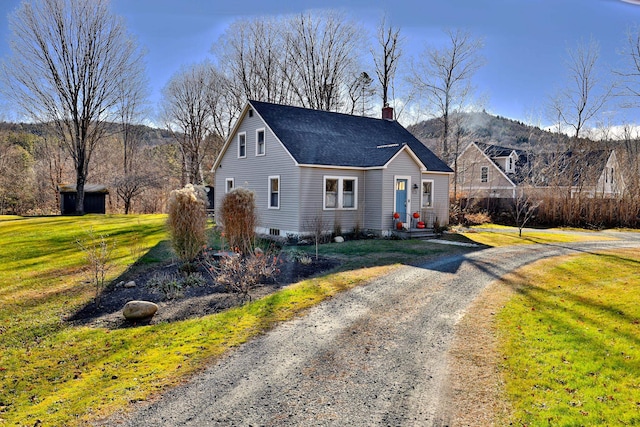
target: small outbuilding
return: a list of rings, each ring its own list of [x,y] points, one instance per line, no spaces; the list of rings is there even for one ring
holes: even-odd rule
[[[106,196],[109,192],[106,186],[99,184],[85,184],[84,191],[84,199],[83,208],[84,213],[91,213],[106,214]],[[70,184],[68,185],[61,185],[58,187],[60,194],[60,207],[62,215],[67,215],[75,213],[76,207],[77,190],[75,184]]]

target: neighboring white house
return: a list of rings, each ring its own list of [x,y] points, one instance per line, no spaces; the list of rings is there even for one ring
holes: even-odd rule
[[[392,119],[393,111],[388,107],[383,110],[383,119],[378,119],[255,101],[248,101],[212,168],[215,175],[215,206],[220,206],[224,194],[239,186],[255,191],[260,233],[281,236],[309,234],[320,223],[326,232],[339,228],[345,232],[355,229],[366,230],[382,235],[389,235],[394,226],[394,213],[398,213],[399,221],[415,224],[414,213],[428,226],[449,224],[449,181],[452,170],[402,126]]]
[[[513,198],[516,194],[516,189],[523,180],[523,167],[526,162],[526,157],[521,150],[478,142],[471,142],[460,154],[457,159],[457,168],[456,183],[452,186],[459,195],[468,198]]]
[[[548,190],[556,194],[565,194],[561,190],[571,191],[571,196],[601,197],[608,198],[621,196],[624,186],[615,151],[595,150],[578,153],[565,152],[561,153],[540,153],[527,155],[523,150],[472,141],[458,157],[456,163],[458,171],[456,181],[452,186],[461,198],[514,198],[517,194],[517,189],[522,188],[529,190],[535,188],[538,194]]]

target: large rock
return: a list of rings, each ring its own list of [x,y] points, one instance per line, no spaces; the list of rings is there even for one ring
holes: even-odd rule
[[[123,313],[124,317],[128,320],[139,320],[148,318],[154,315],[157,311],[158,307],[155,303],[147,301],[136,301],[128,301],[123,309]]]
[[[334,242],[338,243],[342,243],[344,242],[344,238],[341,236],[337,236],[334,238]]]

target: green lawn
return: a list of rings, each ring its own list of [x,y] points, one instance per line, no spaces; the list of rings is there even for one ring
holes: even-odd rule
[[[80,217],[0,218],[0,408],[0,425],[49,425],[80,426],[128,407],[132,401],[145,399],[184,380],[223,353],[280,322],[292,318],[331,295],[387,273],[400,264],[470,249],[418,241],[371,240],[321,245],[320,254],[343,259],[343,269],[320,278],[299,282],[261,300],[214,315],[185,321],[113,330],[73,326],[63,320],[76,309],[92,302],[94,291],[83,272],[84,256],[75,243],[90,230],[115,242],[115,261],[108,278],[116,278],[137,262],[137,268],[146,268],[171,257],[162,215],[125,216],[121,215]],[[548,276],[533,277],[517,287],[522,287],[519,297],[500,314],[504,327],[505,371],[515,377],[508,380],[510,397],[523,404],[513,419],[537,426],[539,419],[530,416],[540,412],[564,425],[567,418],[546,411],[564,393],[572,398],[562,404],[566,412],[581,417],[567,423],[587,425],[602,419],[614,420],[599,407],[608,408],[622,420],[638,422],[638,319],[638,255],[630,253],[625,256],[600,256],[573,267],[565,262]],[[535,348],[545,342],[560,348]],[[588,383],[596,383],[600,389],[589,390]],[[314,253],[314,246],[297,249]],[[475,239],[479,233],[469,233],[468,238]]]
[[[640,253],[630,250],[596,254],[588,254],[543,261],[519,271],[506,283],[516,290],[516,295],[498,315],[498,329],[506,392],[514,411],[508,425],[640,425],[640,273]]]
[[[75,241],[84,237],[89,228],[97,235],[104,234],[116,245],[114,267],[109,273],[110,280],[123,273],[134,261],[151,266],[170,257],[162,215],[140,216],[88,216],[81,217],[0,218],[0,325],[0,425],[23,425],[79,426],[128,407],[131,401],[143,400],[197,372],[214,358],[269,328],[275,323],[289,319],[329,296],[389,272],[393,265],[338,272],[319,278],[298,283],[258,301],[214,315],[185,321],[113,330],[72,326],[63,319],[83,305],[92,303],[94,288],[86,282],[83,272],[84,256]],[[135,254],[146,253],[142,259],[136,259]]]
[[[342,260],[343,264],[342,269],[347,270],[371,266],[413,263],[417,260],[461,252],[468,252],[469,248],[458,246],[450,246],[437,244],[422,240],[367,239],[369,240],[355,240],[342,243],[332,243],[320,245],[319,250],[319,255],[333,257]],[[303,252],[311,256],[315,256],[315,245],[297,247],[291,250]],[[470,243],[469,239],[459,235],[449,240],[461,240]]]
[[[480,227],[473,227],[482,230],[486,229],[486,231],[474,231],[460,233],[465,237],[477,243],[493,247],[519,245],[526,244],[546,244],[579,242],[615,240],[615,238],[603,235],[597,232],[581,233],[562,233],[560,229],[540,230],[533,231],[529,230],[524,230],[521,237],[519,237],[517,227],[485,225]]]

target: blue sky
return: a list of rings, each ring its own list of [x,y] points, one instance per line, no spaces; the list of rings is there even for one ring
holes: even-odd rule
[[[475,85],[486,100],[485,107],[491,113],[523,121],[539,121],[547,98],[562,86],[566,75],[564,66],[567,48],[576,46],[580,39],[587,40],[592,37],[601,44],[601,65],[606,68],[618,68],[622,59],[617,53],[625,46],[627,29],[640,23],[640,6],[633,0],[490,0],[422,0],[418,1],[390,0],[255,0],[233,1],[187,0],[111,0],[114,12],[125,17],[129,30],[147,50],[147,62],[153,102],[157,103],[163,86],[180,67],[209,58],[211,47],[229,24],[237,18],[261,15],[279,15],[321,8],[338,8],[373,30],[384,12],[400,28],[405,38],[406,56],[419,53],[427,42],[436,44],[443,28],[464,28],[484,38],[486,64],[476,76]],[[20,0],[2,0],[0,4],[0,57],[8,54],[8,32],[6,16],[19,5]],[[617,121],[640,122],[637,110],[623,110],[611,105],[610,114]]]

